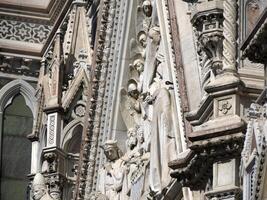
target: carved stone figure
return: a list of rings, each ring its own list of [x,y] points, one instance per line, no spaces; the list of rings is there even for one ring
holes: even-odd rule
[[[150,0],[145,0],[143,3],[142,7],[143,9],[144,14],[148,17],[150,17],[152,13],[152,5]]]
[[[127,147],[128,149],[126,153],[122,158],[124,161],[127,168],[127,176],[125,180],[124,189],[131,200],[138,200],[142,199],[142,195],[144,199],[145,198],[145,194],[144,193],[148,188],[147,167],[149,163],[149,153],[145,151],[144,142],[144,137],[142,129],[142,127],[138,126],[134,127],[128,131]]]
[[[157,65],[154,73],[155,77],[150,87],[150,96],[147,97],[147,101],[149,101],[153,106],[153,112],[151,124],[151,139],[150,146],[151,144],[150,159],[150,187],[154,193],[159,193],[169,184],[171,179],[169,175],[170,170],[168,166],[168,162],[175,159],[176,151],[174,131],[172,119],[172,105],[171,96],[169,91],[171,82],[167,80],[168,74],[166,68],[166,64],[164,58],[160,52],[161,47],[160,46],[157,55]]]
[[[123,165],[123,160],[119,158],[123,155],[121,151],[118,147],[117,145],[117,141],[113,140],[109,140],[105,142],[105,143],[102,147],[104,151],[105,155],[107,159],[107,163],[105,163],[104,167],[100,170],[99,175],[99,188],[98,188],[101,193],[105,195],[111,200],[125,200],[124,195],[125,195],[122,191],[125,169]]]
[[[129,79],[127,91],[124,89],[121,90],[121,102],[120,107],[123,118],[126,125],[128,129],[132,128],[139,124],[140,124],[141,114],[141,110],[139,98],[139,94],[137,82],[135,80],[131,79],[130,81]]]
[[[49,195],[47,191],[47,187],[46,187],[44,178],[42,174],[38,173],[37,173],[34,178],[32,185],[32,189],[33,197],[34,200],[53,200]]]

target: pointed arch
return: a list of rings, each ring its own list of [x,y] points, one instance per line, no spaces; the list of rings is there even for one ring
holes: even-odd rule
[[[37,100],[35,96],[35,90],[30,84],[25,81],[21,79],[16,79],[18,80],[14,80],[5,85],[0,91],[0,112],[3,112],[6,107],[11,104],[13,99],[16,95],[20,94],[24,97],[26,104],[30,109],[33,115],[34,120],[35,118],[36,108]]]
[[[32,149],[34,143],[30,142],[27,137],[32,130],[32,123],[35,118],[37,101],[35,94],[35,89],[27,82],[21,79],[17,79],[10,82],[1,88],[0,93],[0,155],[1,163],[0,161],[1,175],[1,189],[6,190],[11,187],[12,180],[17,179],[19,187],[17,187],[15,192],[4,193],[8,196],[4,197],[5,198],[14,199],[14,193],[18,193],[21,195],[27,195],[28,191],[26,182],[28,174],[34,170],[36,165],[35,160],[30,158],[33,157],[34,153]],[[20,178],[17,173],[18,171],[16,167],[18,162],[20,163],[24,161],[23,167],[20,167]],[[9,170],[5,170],[9,168],[8,163],[15,168]],[[23,113],[17,113],[21,111],[17,108],[23,109]],[[20,126],[14,126],[20,122]],[[17,152],[11,151],[15,148]]]
[[[60,147],[64,150],[67,143],[70,139],[74,137],[73,132],[73,131],[76,127],[80,125],[81,126],[83,127],[83,123],[82,119],[75,119],[71,121],[63,130],[62,139]]]

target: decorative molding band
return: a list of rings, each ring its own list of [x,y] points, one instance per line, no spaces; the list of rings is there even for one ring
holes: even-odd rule
[[[15,21],[11,20],[6,20],[0,19],[0,38],[3,39],[20,41],[32,43],[45,43],[52,29],[52,26],[36,24],[32,23]]]

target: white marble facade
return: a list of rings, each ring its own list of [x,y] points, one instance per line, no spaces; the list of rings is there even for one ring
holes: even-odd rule
[[[265,54],[265,12],[266,4],[260,0],[237,1],[232,0],[100,0],[24,1],[0,0],[0,111],[1,199],[36,200],[123,200],[172,199],[176,200],[235,199],[266,199],[265,122],[264,74]],[[249,36],[250,31],[257,33],[255,37]],[[263,24],[257,26],[256,22]],[[260,16],[264,17],[257,21]]]

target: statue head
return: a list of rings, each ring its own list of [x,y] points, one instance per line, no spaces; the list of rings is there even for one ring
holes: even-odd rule
[[[146,16],[149,17],[152,15],[152,5],[150,0],[145,0],[142,5],[143,11]]]
[[[128,85],[128,89],[127,87],[128,93],[131,97],[132,97],[136,99],[138,99],[139,93],[137,83],[135,80],[131,79],[130,81],[129,79]]]
[[[45,180],[42,174],[38,173],[37,173],[34,178],[33,181],[32,185],[33,199],[35,200],[39,200],[46,194],[47,190],[45,183]]]
[[[104,151],[106,158],[110,161],[114,161],[118,159],[122,156],[122,152],[121,151],[117,145],[117,141],[115,140],[107,140],[103,146],[101,146],[101,147]]]
[[[136,146],[138,141],[137,138],[137,133],[135,128],[130,128],[127,133],[128,138],[127,139],[126,143],[127,145],[130,149],[131,150]]]
[[[143,60],[139,59],[135,59],[137,60],[134,60],[133,65],[135,69],[139,72],[139,74],[144,71],[144,64]]]
[[[141,46],[145,48],[147,44],[147,36],[145,32],[144,31],[140,31],[137,36],[138,41],[141,45]]]
[[[159,44],[159,43],[161,39],[160,31],[160,27],[157,25],[155,25],[151,28],[150,29],[148,34],[151,39],[152,39],[154,43]]]

